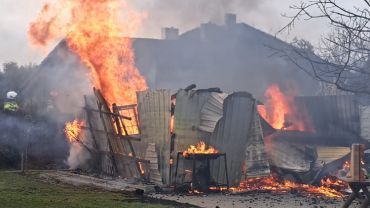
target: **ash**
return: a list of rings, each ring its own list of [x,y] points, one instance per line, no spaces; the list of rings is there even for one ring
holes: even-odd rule
[[[219,194],[201,195],[174,195],[150,194],[149,196],[157,199],[161,199],[175,201],[181,203],[186,203],[193,206],[209,208],[258,208],[275,207],[294,208],[298,207],[303,208],[330,208],[341,207],[343,203],[343,199],[328,199],[317,197],[306,197],[298,196],[294,194],[282,194],[260,193],[252,194],[234,195],[230,195],[218,193]],[[356,202],[352,207],[360,207],[359,203]]]

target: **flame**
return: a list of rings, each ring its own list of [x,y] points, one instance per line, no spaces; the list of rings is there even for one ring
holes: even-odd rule
[[[295,102],[294,97],[298,94],[292,85],[288,87],[288,90],[286,90],[286,94],[283,93],[279,85],[276,84],[269,86],[265,93],[265,105],[258,105],[258,111],[261,117],[262,117],[273,127],[277,129],[297,130],[304,131],[313,131],[311,124],[310,126],[309,118],[307,114],[304,110],[298,108]]]
[[[322,186],[333,189],[338,190],[344,190],[349,188],[348,183],[344,181],[332,176],[330,178],[329,176],[321,180],[321,186]]]
[[[174,119],[175,121],[173,114],[170,118],[170,133],[173,134],[174,132]]]
[[[219,151],[214,148],[215,147],[210,146],[207,148],[206,149],[206,145],[204,141],[200,141],[197,145],[190,145],[188,149],[187,150],[183,152],[183,156],[186,157],[187,157],[191,154],[215,154],[219,152]]]
[[[337,171],[336,174],[336,175],[341,177],[352,178],[351,171],[350,172],[351,168],[351,162],[347,160],[347,161],[344,162],[342,166],[342,169]],[[361,159],[360,162],[361,163],[361,167],[362,171],[366,171],[366,169],[364,167],[365,163],[363,159]]]
[[[140,172],[143,176],[145,173],[145,168],[143,163],[142,162],[138,162],[140,171]]]
[[[349,161],[345,161],[342,167],[342,169],[347,170],[351,169],[350,168],[350,162]]]
[[[40,46],[45,46],[52,41],[57,39],[66,37],[69,48],[79,56],[81,61],[89,70],[89,77],[93,85],[100,90],[109,104],[127,105],[136,103],[136,91],[146,90],[147,86],[145,79],[140,75],[139,71],[135,66],[135,56],[132,47],[132,39],[123,37],[134,34],[138,29],[141,21],[146,15],[135,11],[123,0],[60,0],[55,5],[45,4],[36,20],[30,24],[29,33],[30,40],[32,44]]]
[[[329,186],[329,182],[332,185],[338,183],[345,183],[337,179],[336,181],[324,180],[320,186],[315,186],[306,184],[302,184],[286,180],[281,181],[273,176],[269,177],[264,177],[247,179],[241,182],[239,187],[235,188],[231,188],[232,191],[236,193],[240,192],[249,191],[271,191],[275,193],[288,193],[294,190],[303,195],[308,196],[324,196],[330,198],[340,198],[344,195],[339,191],[330,187],[334,186]]]
[[[174,133],[175,123],[174,113],[172,112],[176,105],[176,98],[171,98],[171,110],[170,125],[170,133],[172,134]]]
[[[75,121],[68,122],[65,124],[65,128],[64,131],[66,136],[71,143],[74,142],[80,141],[82,136],[83,136],[82,127],[84,125],[84,121],[74,120]]]

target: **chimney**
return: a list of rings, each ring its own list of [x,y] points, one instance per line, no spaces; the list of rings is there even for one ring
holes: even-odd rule
[[[170,27],[164,27],[166,28],[162,28],[162,39],[165,40],[177,40],[179,37],[179,30],[178,28]]]
[[[236,14],[230,13],[226,13],[224,19],[226,27],[227,26],[232,26],[236,24]]]

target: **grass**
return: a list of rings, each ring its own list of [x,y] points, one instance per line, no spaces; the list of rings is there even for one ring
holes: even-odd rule
[[[3,208],[104,208],[153,208],[176,207],[174,206],[166,205],[148,202],[143,202],[138,198],[131,197],[127,195],[91,189],[92,188],[80,188],[64,185],[48,184],[43,182],[38,179],[37,175],[23,175],[16,173],[0,172],[0,207]]]

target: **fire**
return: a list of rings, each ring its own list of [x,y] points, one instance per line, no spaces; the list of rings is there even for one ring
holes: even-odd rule
[[[173,109],[175,108],[176,104],[176,98],[171,98],[171,110],[170,125],[170,133],[172,134],[174,133],[175,123],[174,113]]]
[[[232,188],[232,191],[236,193],[246,191],[270,191],[276,193],[288,193],[294,190],[303,195],[308,196],[324,196],[330,198],[340,198],[344,195],[339,191],[337,189],[331,188],[333,186],[329,186],[329,182],[332,183],[342,183],[338,181],[340,180],[334,181],[330,181],[325,180],[324,183],[319,186],[315,186],[306,184],[302,184],[290,181],[285,180],[281,181],[273,176],[269,176],[271,177],[267,177],[255,178],[247,179],[241,182],[239,188]]]
[[[342,167],[342,169],[348,169],[349,171],[350,166],[350,162],[349,161],[345,161]]]
[[[143,163],[142,162],[138,162],[140,171],[140,172],[143,176],[145,173],[145,168]]]
[[[259,105],[258,107],[258,111],[261,116],[273,127],[277,129],[297,130],[304,131],[311,131],[313,130],[310,124],[308,114],[303,110],[298,108],[295,102],[294,97],[298,94],[293,87],[289,86],[285,94],[282,91],[278,84],[274,84],[267,89],[265,93],[265,106]]]
[[[80,141],[83,133],[82,130],[82,126],[84,125],[84,121],[74,120],[75,121],[68,122],[65,124],[65,128],[64,131],[66,136],[71,143],[73,142]]]
[[[124,36],[131,35],[137,30],[145,14],[134,11],[124,0],[60,0],[54,5],[45,4],[37,19],[30,24],[29,32],[30,40],[34,45],[45,46],[52,41],[61,38],[65,38],[70,49],[78,55],[81,61],[89,70],[89,77],[92,83],[96,88],[100,89],[109,104],[127,105],[136,103],[136,92],[147,89],[147,85],[145,80],[141,75],[134,62],[135,57],[131,38],[124,38]]]
[[[350,169],[351,167],[351,162],[349,161],[345,161],[343,165],[342,164],[342,169],[338,170],[336,173],[337,176],[341,177],[352,178]],[[365,163],[362,158],[360,162],[362,166],[362,171],[366,171],[367,170],[363,167],[365,164]]]
[[[219,151],[214,148],[215,147],[210,146],[207,148],[205,143],[204,141],[200,141],[197,145],[190,145],[190,146],[187,150],[183,152],[183,156],[186,157],[187,157],[191,154],[215,154],[219,152]]]
[[[337,190],[344,190],[349,188],[348,183],[335,177],[327,177],[321,180],[321,186],[328,187],[326,188],[331,188]]]
[[[170,118],[170,132],[171,134],[174,133],[174,119],[175,121],[173,114]]]

